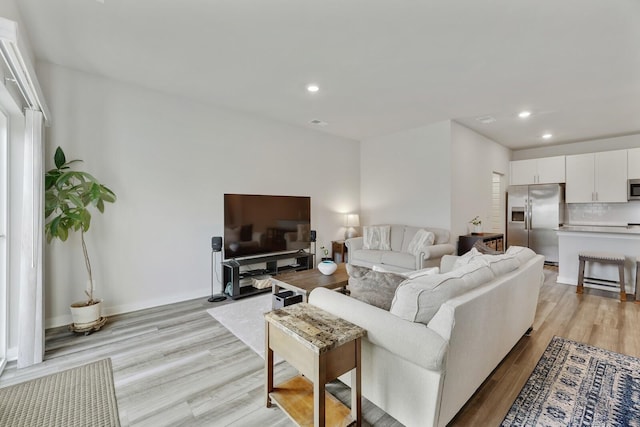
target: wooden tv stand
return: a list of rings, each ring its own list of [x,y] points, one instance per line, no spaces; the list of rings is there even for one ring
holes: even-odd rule
[[[258,289],[250,285],[241,286],[241,280],[259,276],[268,275],[272,276],[283,273],[287,271],[298,271],[307,270],[313,268],[313,262],[314,254],[308,252],[300,251],[298,252],[292,252],[260,256],[226,260],[222,262],[223,270],[223,281],[225,289],[230,282],[231,284],[231,298],[235,299],[266,292],[271,292],[271,286],[263,289]],[[264,264],[264,268],[257,268],[248,269],[242,267],[253,266],[256,264]],[[291,260],[291,263],[284,265],[277,265],[280,260]]]

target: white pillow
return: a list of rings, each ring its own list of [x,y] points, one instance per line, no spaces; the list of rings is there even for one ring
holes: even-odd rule
[[[363,226],[363,249],[368,250],[391,250],[390,241],[390,228],[389,224],[384,226]]]
[[[472,249],[464,254],[458,257],[452,267],[451,271],[455,270],[470,263],[475,260],[479,259],[483,255],[473,246]]]
[[[460,295],[493,279],[493,272],[482,262],[472,262],[455,271],[444,274],[408,279],[401,283],[396,290],[391,306],[390,313],[409,321],[427,324],[445,301]]]
[[[530,248],[518,246],[510,246],[505,253],[506,254],[514,256],[518,259],[521,265],[525,263],[529,260],[535,257],[536,253],[532,250]]]
[[[408,252],[414,255],[418,256],[422,252],[423,254],[426,250],[426,247],[432,246],[435,240],[435,235],[433,232],[429,232],[421,228],[414,236],[410,242],[408,246]]]

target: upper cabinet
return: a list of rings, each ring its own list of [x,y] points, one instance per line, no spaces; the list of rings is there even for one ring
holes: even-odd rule
[[[565,182],[565,156],[556,156],[552,157],[514,161],[510,163],[511,168],[510,179],[511,185],[546,184],[547,183],[561,183]]]
[[[628,179],[640,179],[640,148],[628,149]]]
[[[566,156],[566,203],[589,203],[596,202],[607,203],[627,201],[626,187],[627,183],[627,150],[612,151]]]

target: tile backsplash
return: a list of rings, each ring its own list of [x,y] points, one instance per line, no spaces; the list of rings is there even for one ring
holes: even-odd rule
[[[625,203],[596,203],[574,204],[567,204],[565,214],[565,224],[580,225],[627,225],[627,223],[640,223],[640,201],[632,201]]]

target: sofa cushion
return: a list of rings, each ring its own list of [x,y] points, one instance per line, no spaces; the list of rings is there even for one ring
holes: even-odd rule
[[[363,226],[363,249],[374,250],[391,250],[390,239],[390,225],[383,225],[381,226]]]
[[[380,264],[382,261],[382,256],[385,252],[384,251],[360,249],[349,253],[349,257],[352,259],[356,259],[362,261],[373,264]]]
[[[347,272],[349,276],[348,290],[350,291],[350,296],[359,300],[388,311],[391,307],[391,303],[398,285],[406,279],[403,275],[387,272],[379,272],[365,267],[361,267],[347,264]]]
[[[448,273],[430,276],[423,276],[413,279],[408,279],[399,285],[392,302],[390,312],[406,320],[427,324],[437,311],[442,303],[452,298],[490,281],[495,277],[489,268],[484,262],[472,262]]]
[[[426,252],[426,247],[432,246],[435,240],[435,234],[427,231],[423,229],[419,229],[416,233],[411,240],[408,245],[407,252],[417,256],[422,252]]]
[[[529,260],[535,257],[536,253],[532,250],[530,248],[518,246],[510,246],[505,253],[505,254],[513,256],[518,259],[521,265],[525,263]]]
[[[521,263],[514,255],[508,254],[490,255],[481,253],[474,247],[468,252],[457,259],[453,266],[452,271],[454,271],[471,263],[481,262],[487,265],[491,270],[495,276],[499,276],[505,274],[518,268]]]
[[[391,250],[399,252],[403,251],[403,240],[406,227],[405,225],[392,224],[390,227],[390,238]]]
[[[416,257],[412,254],[403,252],[385,251],[382,252],[381,261],[382,264],[388,264],[404,268],[410,270],[416,270]]]

